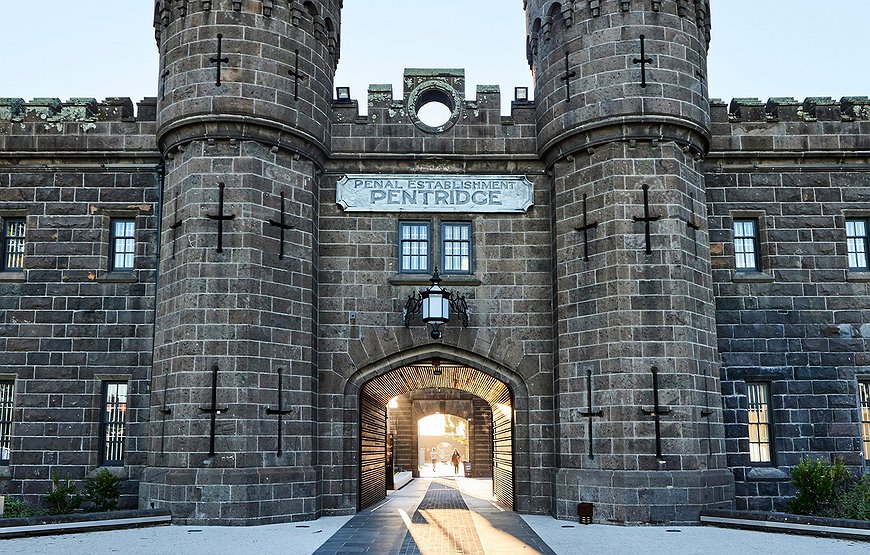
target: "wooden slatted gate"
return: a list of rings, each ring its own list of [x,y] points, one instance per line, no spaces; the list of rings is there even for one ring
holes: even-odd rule
[[[498,503],[506,508],[513,509],[513,461],[512,438],[512,419],[503,412],[503,408],[511,410],[510,406],[493,406],[493,489]]]
[[[386,438],[387,416],[385,404],[374,399],[365,393],[362,393],[360,407],[360,480],[359,511],[386,497]]]

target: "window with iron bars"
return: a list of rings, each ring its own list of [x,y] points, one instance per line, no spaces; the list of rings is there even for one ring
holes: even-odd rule
[[[102,394],[101,455],[101,463],[105,465],[124,465],[126,431],[126,416],[128,404],[128,384],[124,382],[104,382]]]
[[[18,271],[23,270],[24,266],[25,235],[26,227],[24,218],[7,218],[3,220],[2,233],[2,260],[0,260],[0,270],[5,271]]]
[[[870,380],[859,382],[861,418],[861,424],[863,447],[863,451],[865,460],[870,461]]]
[[[769,383],[747,383],[750,462],[754,463],[773,464],[772,436],[771,431],[770,388]]]
[[[0,381],[0,465],[8,465],[10,460],[11,452],[12,432],[14,397],[14,381]]]

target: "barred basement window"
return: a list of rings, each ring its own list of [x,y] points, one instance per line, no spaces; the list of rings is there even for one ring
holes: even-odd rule
[[[0,260],[0,270],[5,271],[19,271],[24,269],[25,222],[25,218],[8,218],[3,220],[2,235],[2,260]]]
[[[8,465],[10,461],[12,433],[11,435],[14,395],[14,381],[2,381],[0,384],[0,465]]]
[[[734,220],[733,224],[735,259],[736,269],[739,271],[759,271],[758,256],[758,230],[757,221],[753,219],[746,220]]]
[[[135,243],[135,221],[132,219],[114,219],[111,223],[112,228],[111,251],[111,271],[128,271],[134,269]]]
[[[429,273],[430,241],[430,224],[426,222],[400,222],[400,245],[399,249],[400,273]]]
[[[861,424],[864,456],[865,460],[870,461],[870,381],[859,382],[861,414]]]
[[[870,267],[868,263],[868,227],[866,219],[848,219],[846,223],[847,249],[848,254],[849,270],[867,271]]]
[[[750,459],[751,463],[772,463],[772,451],[770,405],[770,386],[766,383],[747,383],[748,395],[748,412]]]
[[[471,268],[472,257],[471,248],[471,223],[444,223],[442,226],[442,268],[445,273],[471,273]]]
[[[104,382],[102,396],[101,453],[101,465],[124,465],[124,446],[126,435],[126,419],[128,386],[126,382]]]

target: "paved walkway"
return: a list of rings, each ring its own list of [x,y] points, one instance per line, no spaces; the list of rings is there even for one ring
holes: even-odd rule
[[[338,555],[354,553],[393,553],[401,555],[506,555],[518,553],[556,555],[520,516],[497,506],[488,499],[490,495],[480,486],[491,482],[458,478],[441,477],[433,479],[417,479],[401,490],[392,493],[388,499],[356,515],[317,550],[314,555]]]
[[[129,555],[237,555],[252,553],[259,555],[308,555],[315,553],[374,553],[388,555],[403,553],[459,553],[482,553],[489,555],[509,555],[540,553],[563,555],[624,555],[633,553],[679,555],[781,555],[785,554],[868,555],[868,542],[841,540],[696,526],[687,527],[582,525],[545,516],[518,516],[491,503],[491,481],[467,478],[437,477],[431,480],[417,479],[401,490],[391,493],[387,500],[355,516],[324,517],[314,521],[250,527],[204,526],[173,526],[0,540],[0,553],[36,555],[123,553]],[[441,546],[432,551],[425,543],[435,538],[447,539],[451,552]]]

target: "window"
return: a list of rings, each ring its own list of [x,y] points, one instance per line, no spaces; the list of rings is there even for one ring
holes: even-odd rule
[[[866,271],[870,268],[868,264],[868,228],[866,219],[848,219],[846,222],[846,232],[849,269],[853,270]]]
[[[423,221],[399,221],[399,272],[404,273],[414,273],[427,274],[433,271],[430,261],[432,256],[441,263],[436,265],[443,274],[470,274],[473,269],[472,222],[449,222],[439,223],[437,219],[434,223]],[[432,245],[437,246],[433,251]]]
[[[861,418],[861,423],[864,457],[866,460],[870,461],[870,381],[863,381],[859,383],[860,398]]]
[[[23,270],[24,266],[25,218],[8,218],[3,220],[2,235],[2,264],[0,270],[7,271],[18,271]]]
[[[128,271],[134,269],[135,243],[135,221],[131,219],[114,219],[111,224],[112,228],[111,257],[111,271]]]
[[[0,384],[0,465],[8,465],[10,459],[12,434],[11,436],[14,387],[14,381],[2,381]]]
[[[733,226],[736,269],[739,271],[758,271],[759,267],[757,254],[758,248],[758,231],[757,221],[752,219],[734,220]]]
[[[430,231],[430,224],[426,222],[400,222],[400,273],[429,273]]]
[[[770,388],[768,383],[747,383],[748,395],[748,412],[750,459],[751,463],[772,463],[770,406],[769,401]]]
[[[107,465],[123,465],[124,457],[124,444],[126,437],[127,392],[128,386],[126,382],[104,382],[102,395],[101,452],[101,463]]]
[[[445,273],[471,273],[471,223],[444,223],[442,226],[442,268]]]

